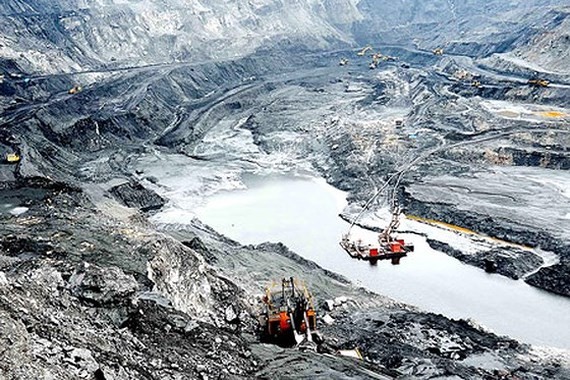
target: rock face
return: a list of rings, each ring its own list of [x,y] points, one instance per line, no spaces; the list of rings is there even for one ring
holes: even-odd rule
[[[21,379],[75,379],[79,378],[114,379],[137,379],[152,376],[168,379],[184,377],[196,378],[224,373],[229,377],[247,378],[253,376],[255,364],[244,338],[235,332],[238,328],[250,329],[253,323],[241,301],[235,286],[206,266],[202,258],[181,243],[134,225],[129,225],[102,214],[78,192],[66,193],[59,190],[45,191],[43,197],[30,204],[30,215],[16,220],[1,218],[0,281],[0,378]],[[152,290],[163,293],[170,302],[149,295]],[[20,239],[9,238],[10,234],[20,234]],[[45,217],[50,219],[49,225],[40,221]],[[26,237],[22,230],[28,230],[32,235]]]
[[[499,0],[490,1],[483,8],[478,2],[456,3],[452,1],[440,0],[427,3],[418,0],[382,3],[366,0],[312,0],[301,2],[290,0],[271,1],[266,0],[244,3],[226,0],[186,2],[181,0],[124,2],[120,0],[83,2],[35,0],[31,1],[9,0],[0,5],[2,31],[0,52],[5,59],[15,61],[26,72],[66,72],[97,68],[110,68],[127,65],[210,59],[228,59],[253,53],[258,49],[271,49],[275,45],[284,47],[298,44],[310,49],[327,48],[380,41],[384,43],[410,43],[416,38],[423,38],[422,48],[429,49],[445,45],[458,52],[485,54],[506,49],[512,41],[512,34],[522,34],[527,25],[512,26],[524,16],[529,25],[542,20],[556,17],[548,13],[549,8],[564,3],[555,0],[512,1],[507,3]],[[494,28],[494,41],[490,46],[486,40],[487,28]],[[540,31],[540,27],[534,27],[525,34]],[[488,18],[487,11],[498,17]],[[559,54],[555,59],[563,63]]]
[[[460,207],[451,206],[452,197],[448,198],[441,202],[432,202],[418,201],[417,196],[410,192],[406,196],[407,211],[412,214],[419,215],[431,219],[442,220],[511,242],[541,248],[555,253],[560,263],[545,267],[525,279],[526,283],[563,295],[568,295],[568,286],[570,279],[567,275],[569,266],[568,253],[568,239],[564,223],[551,223],[551,217],[545,217],[543,222],[539,219],[539,224],[534,224],[533,220],[542,212],[547,214],[559,212],[559,207],[551,207],[550,203],[546,201],[544,210],[539,208],[538,214],[534,214],[527,208],[518,209],[522,202],[508,208],[511,217],[507,218],[499,213],[492,216],[493,212],[481,213],[481,204],[471,201],[464,202]],[[465,254],[442,243],[432,240],[430,245],[468,263],[485,269],[485,259],[492,259],[497,265],[497,271],[502,274],[515,279],[520,278],[541,266],[542,260],[537,255],[530,252],[512,248],[502,253],[498,250],[491,254],[477,255]],[[520,213],[524,217],[516,218],[512,217],[513,213]],[[548,190],[542,188],[541,193],[547,198]],[[561,215],[558,220],[563,221],[565,216]],[[559,196],[557,191],[554,196]],[[500,202],[493,207],[499,206]]]
[[[544,268],[528,277],[525,281],[530,284],[552,292],[558,294],[565,296],[570,297],[570,282],[568,279],[568,275],[570,268],[570,264],[568,259],[566,256],[561,262],[550,267]]]
[[[165,200],[154,192],[146,188],[138,182],[129,182],[124,184],[118,185],[110,189],[110,193],[117,198],[120,202],[129,207],[140,209],[142,211],[148,211],[160,209],[165,204]]]
[[[488,63],[514,72],[526,72],[530,73],[537,72],[545,73],[546,77],[556,78],[560,75],[566,76],[570,75],[570,69],[566,63],[569,58],[570,36],[569,38],[570,26],[570,21],[567,8],[550,11],[545,21],[549,25],[544,29],[538,32],[534,35],[529,36],[527,42],[510,51],[502,54],[495,54],[489,58]]]
[[[191,316],[209,321],[221,326],[228,322],[235,322],[239,314],[245,307],[240,300],[240,291],[230,282],[218,277],[214,271],[206,264],[203,257],[176,241],[169,239],[155,241],[151,244],[141,247],[141,252],[154,255],[153,259],[148,262],[148,277],[154,284],[154,290],[163,294],[170,300],[175,308],[182,311]],[[228,307],[232,308],[229,312]]]
[[[502,249],[498,248],[488,252],[479,252],[472,254],[466,254],[454,248],[443,242],[431,239],[427,239],[428,244],[434,249],[443,252],[464,262],[488,271],[495,272],[510,278],[517,280],[523,277],[527,274],[537,269],[543,264],[543,260],[534,253],[520,249],[513,248],[509,249]]]
[[[87,265],[86,267],[76,272],[70,277],[69,282],[71,289],[73,295],[85,301],[94,303],[95,305],[112,304],[121,304],[128,300],[138,289],[138,285],[135,279],[131,276],[125,275],[120,269],[111,267],[105,268],[99,268],[92,265]]]
[[[129,2],[120,1],[90,2],[51,1],[37,0],[24,4],[18,0],[3,3],[0,9],[1,14],[10,16],[3,19],[4,33],[1,50],[3,57],[20,61],[24,70],[49,72],[72,71],[97,67],[113,67],[118,65],[212,59],[225,59],[252,53],[257,49],[275,43],[286,43],[292,41],[305,44],[309,47],[324,47],[335,41],[348,41],[349,37],[342,29],[348,29],[350,24],[363,18],[355,0],[322,1],[314,0],[303,2],[284,0],[275,2],[264,0],[246,3],[235,1],[207,1],[188,2],[180,0]],[[28,25],[34,25],[40,30],[30,30]],[[21,39],[21,42],[13,43],[13,38]],[[61,44],[63,40],[68,41],[68,47]]]

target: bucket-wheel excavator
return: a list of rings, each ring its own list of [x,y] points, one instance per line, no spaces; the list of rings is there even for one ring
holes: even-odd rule
[[[313,303],[313,299],[306,287],[291,277],[282,279],[280,285],[274,282],[266,289],[266,293],[263,299],[264,308],[260,316],[260,321],[262,341],[273,343],[286,347],[314,348],[323,341],[317,330],[316,319],[316,312]]]

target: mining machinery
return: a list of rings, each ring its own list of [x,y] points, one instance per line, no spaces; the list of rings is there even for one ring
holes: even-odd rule
[[[444,52],[443,48],[437,48],[433,50],[433,54],[437,56],[440,56],[444,54]]]
[[[407,256],[407,254],[414,251],[414,245],[394,236],[394,232],[398,228],[400,211],[398,207],[394,207],[392,217],[390,222],[379,235],[377,245],[367,244],[363,243],[362,240],[352,240],[350,231],[343,235],[339,244],[352,258],[369,261],[372,265],[376,264],[379,260],[391,260],[392,265],[398,265],[401,258]]]
[[[17,153],[7,153],[6,155],[5,153],[3,160],[5,163],[12,164],[16,164],[20,162],[21,158],[19,154]]]
[[[316,311],[313,304],[312,296],[305,285],[291,277],[282,279],[280,283],[273,282],[266,290],[263,300],[263,309],[259,318],[262,341],[269,343],[274,343],[284,347],[315,348],[323,341],[317,329]]]
[[[540,87],[547,87],[551,84],[550,83],[548,80],[536,78],[537,79],[532,79],[528,80],[528,84],[533,86]]]
[[[68,92],[70,95],[74,95],[79,93],[83,90],[81,86],[77,85],[76,85],[69,89]]]
[[[397,190],[400,182],[405,171],[403,170],[390,177],[366,203],[362,210],[353,220],[347,232],[343,234],[339,243],[342,248],[353,258],[369,261],[373,266],[380,260],[391,260],[392,265],[398,265],[401,258],[414,251],[414,246],[403,239],[393,236],[399,225],[399,219],[401,212],[397,196]],[[357,223],[359,219],[376,198],[387,188],[392,180],[396,180],[395,181],[390,197],[391,220],[378,236],[378,245],[366,244],[361,240],[354,240],[351,234],[352,229]]]
[[[371,46],[367,46],[363,48],[356,54],[359,56],[365,56],[365,55],[367,52],[372,50],[372,47]]]

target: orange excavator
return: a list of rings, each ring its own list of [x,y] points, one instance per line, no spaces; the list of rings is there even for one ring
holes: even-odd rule
[[[322,343],[322,339],[317,330],[316,319],[316,312],[313,303],[312,296],[304,285],[302,285],[292,277],[288,279],[282,278],[280,287],[275,281],[267,288],[263,301],[263,310],[259,317],[262,341],[277,344],[284,347],[315,348],[318,344]]]

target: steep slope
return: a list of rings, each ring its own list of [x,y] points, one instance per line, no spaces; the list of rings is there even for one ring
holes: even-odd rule
[[[359,3],[359,8],[367,17],[365,21],[356,25],[354,33],[359,42],[378,39],[387,43],[411,43],[423,49],[431,49],[443,46],[447,51],[474,56],[479,56],[509,49],[514,40],[541,31],[548,19],[546,15],[552,7],[559,7],[564,2],[548,0],[523,1],[519,0],[505,2],[494,0],[484,2],[477,0],[462,1],[446,0],[439,0],[427,2],[415,2],[411,5],[406,0],[394,1],[378,6],[375,1],[364,0]]]
[[[342,25],[347,25],[362,18],[353,0],[323,1],[319,0],[305,1],[286,0],[278,1],[257,0],[244,3],[236,1],[200,1],[188,2],[179,0],[127,2],[119,0],[90,2],[72,1],[48,1],[36,0],[31,2],[9,1],[0,6],[0,20],[3,32],[0,53],[3,57],[19,61],[24,71],[56,72],[86,69],[107,65],[156,63],[183,60],[225,59],[248,54],[258,48],[288,41],[314,48],[329,48],[333,42],[347,42],[351,39],[339,29]]]
[[[536,72],[545,77],[556,80],[563,77],[567,80],[570,75],[570,68],[568,64],[570,57],[570,7],[565,7],[554,10],[548,13],[540,29],[533,33],[527,33],[528,38],[509,52],[502,54],[495,54],[488,60],[490,64],[497,68],[514,72],[525,72],[531,75]]]
[[[54,73],[168,62],[229,59],[250,54],[259,49],[287,48],[330,49],[372,43],[402,43],[430,50],[439,45],[458,53],[473,55],[485,55],[510,49],[514,36],[523,35],[529,39],[543,28],[549,10],[564,3],[556,0],[500,1],[483,2],[476,0],[458,3],[450,0],[377,2],[368,0],[282,0],[278,1],[262,0],[243,2],[228,0],[186,2],[181,0],[145,0],[136,2],[120,0],[93,1],[65,0],[50,1],[44,0],[9,0],[0,5],[0,57],[18,63],[24,72]]]

